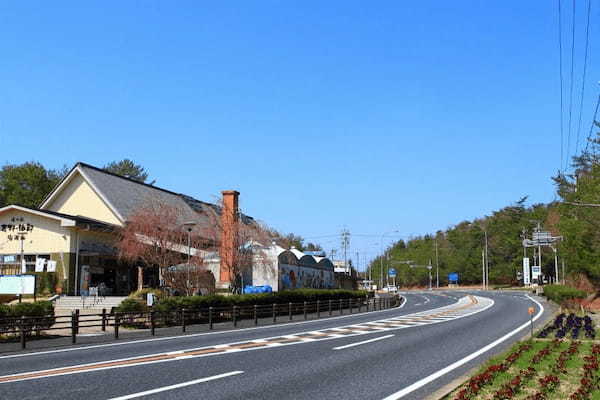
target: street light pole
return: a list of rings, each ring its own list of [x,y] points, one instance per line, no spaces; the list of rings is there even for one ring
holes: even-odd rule
[[[388,235],[388,234],[400,232],[398,230],[394,230],[394,231],[387,232],[382,234],[381,236],[380,247],[381,251],[380,266],[380,286],[381,284],[380,290],[382,289],[383,285],[383,257],[385,256],[383,250],[383,240],[384,236]]]
[[[437,237],[435,240],[435,247],[436,265],[436,288],[440,289],[439,288],[439,263],[438,250],[438,246]]]
[[[489,287],[489,267],[488,248],[488,242],[487,231],[488,230],[484,231],[485,237],[485,286],[487,290]]]
[[[186,295],[190,296],[190,273],[191,263],[190,265],[191,257],[191,233],[193,228],[196,224],[195,222],[191,221],[183,224],[183,225],[187,227],[188,238],[187,249],[187,266],[186,271],[187,269],[186,280]]]

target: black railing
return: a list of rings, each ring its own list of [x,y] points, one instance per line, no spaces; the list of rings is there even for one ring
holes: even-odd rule
[[[190,325],[206,324],[209,330],[214,330],[214,323],[230,323],[235,329],[241,320],[251,320],[256,327],[262,318],[273,323],[286,320],[294,322],[295,316],[301,316],[301,320],[308,320],[308,314],[315,314],[318,320],[324,313],[328,316],[343,315],[346,309],[349,314],[382,310],[399,306],[401,302],[399,295],[385,298],[363,298],[305,301],[301,303],[282,303],[242,306],[228,306],[188,309],[166,312],[149,311],[143,312],[108,312],[104,308],[100,314],[81,314],[76,309],[71,315],[30,317],[12,317],[0,318],[0,334],[20,336],[21,348],[25,349],[28,338],[34,335],[40,336],[44,332],[70,329],[72,343],[77,343],[77,336],[82,328],[100,327],[103,332],[110,328],[114,331],[114,338],[119,339],[119,331],[121,327],[148,329],[153,337],[156,333],[156,328],[180,326],[184,333]]]

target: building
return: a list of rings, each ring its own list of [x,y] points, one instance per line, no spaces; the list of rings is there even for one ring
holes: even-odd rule
[[[51,260],[47,264],[56,275],[60,292],[70,294],[86,294],[88,288],[102,282],[107,288],[107,294],[125,295],[141,286],[158,286],[158,272],[141,274],[139,266],[126,264],[118,259],[115,244],[119,229],[123,227],[137,210],[150,202],[157,202],[177,208],[183,222],[194,222],[193,234],[201,236],[214,229],[215,222],[225,219],[229,222],[240,218],[246,224],[254,224],[252,218],[238,212],[237,206],[239,193],[234,191],[223,191],[223,207],[114,174],[84,163],[77,163],[65,177],[46,197],[37,209],[13,205],[0,208],[0,274],[33,273],[39,260]],[[225,245],[221,268],[216,271],[215,279],[225,288],[230,280],[227,262],[231,262],[230,252]],[[232,236],[228,225],[223,224],[223,237]],[[218,232],[214,240],[219,241],[222,232]]]
[[[214,251],[191,248],[189,253],[201,252],[205,268],[211,271],[219,288],[228,288],[232,283],[234,266],[236,262],[236,230],[238,226],[258,226],[252,218],[239,212],[238,201],[239,193],[235,191],[224,191],[221,206],[204,202],[191,197],[113,174],[82,162],[76,164],[60,183],[51,191],[36,209],[13,205],[0,208],[0,275],[5,275],[45,271],[53,273],[57,282],[57,292],[73,295],[87,295],[90,288],[102,284],[107,295],[126,295],[141,287],[158,287],[160,278],[158,268],[143,268],[139,265],[124,262],[119,259],[115,246],[120,230],[140,208],[152,201],[176,208],[182,223],[193,224],[191,234],[214,241]],[[256,242],[242,244],[251,247],[253,264],[241,270],[242,284],[269,285],[275,290],[290,289],[303,287],[328,288],[335,286],[333,266],[327,258],[305,254],[293,248],[289,250],[273,245],[267,246]],[[173,251],[188,252],[187,246],[174,246]]]
[[[243,275],[244,281],[256,286],[270,286],[274,291],[304,288],[331,289],[335,287],[334,266],[328,258],[315,256],[301,252],[294,247],[287,250],[273,243],[269,246],[263,246],[256,244],[254,252],[254,261],[251,268],[247,269]]]

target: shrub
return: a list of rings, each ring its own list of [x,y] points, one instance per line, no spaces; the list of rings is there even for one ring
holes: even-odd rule
[[[39,301],[32,303],[22,303],[11,305],[0,305],[0,333],[14,330],[17,325],[15,318],[27,317],[26,328],[28,332],[50,328],[55,323],[54,312],[54,304],[49,301]]]
[[[134,292],[130,293],[128,297],[146,302],[146,298],[148,293],[153,293],[155,297],[156,297],[160,298],[165,297],[165,293],[158,289],[145,288],[147,289],[138,290]]]
[[[123,300],[117,308],[117,312],[132,312],[130,313],[139,312],[144,312],[148,310],[146,304],[134,298],[128,298]]]
[[[270,293],[234,295],[227,296],[219,295],[197,296],[165,297],[158,295],[159,299],[154,308],[155,311],[164,313],[180,310],[184,308],[189,310],[198,309],[205,309],[209,307],[230,307],[234,305],[239,306],[280,304],[308,302],[319,300],[330,300],[364,298],[369,294],[365,291],[337,290],[307,289],[297,289]],[[136,312],[148,310],[146,306],[137,297],[131,297],[125,301],[115,310],[118,312]],[[142,297],[145,302],[145,292]],[[128,300],[136,302],[136,304]]]
[[[545,285],[544,288],[544,294],[548,299],[560,304],[568,300],[584,298],[586,297],[586,292],[577,289],[572,287],[560,285]]]

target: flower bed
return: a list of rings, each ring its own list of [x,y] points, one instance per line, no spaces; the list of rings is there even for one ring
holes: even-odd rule
[[[546,329],[547,335],[542,335],[542,339],[535,339],[517,345],[503,356],[496,357],[488,365],[453,392],[443,399],[447,400],[473,400],[477,399],[494,400],[516,399],[525,400],[579,400],[600,399],[600,344],[591,341],[595,336],[593,324],[589,316],[559,315]],[[556,333],[562,331],[558,338]],[[576,336],[579,340],[572,340]]]
[[[568,315],[562,313],[557,316],[552,324],[548,325],[538,333],[538,338],[556,338],[560,339],[564,338],[577,339],[595,339],[596,333],[591,318],[587,316],[580,317],[572,313]]]

